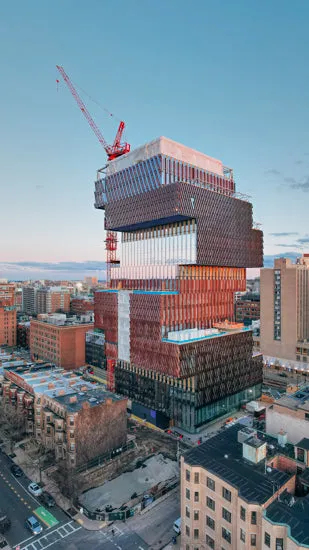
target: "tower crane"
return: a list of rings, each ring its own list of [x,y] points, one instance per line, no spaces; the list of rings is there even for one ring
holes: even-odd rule
[[[116,136],[113,145],[108,145],[99,128],[95,123],[81,98],[75,88],[70,79],[64,70],[62,66],[57,65],[56,68],[57,68],[66,84],[83,114],[97,137],[99,141],[105,150],[109,161],[111,161],[129,152],[130,150],[130,144],[126,143],[127,142],[121,143],[122,134],[125,128],[125,124],[122,120],[120,122]]]
[[[74,86],[69,77],[66,73],[62,66],[56,66],[56,67],[73,96],[81,111],[103,147],[107,155],[108,161],[112,161],[117,158],[129,152],[130,150],[130,144],[125,142],[121,143],[121,139],[125,128],[125,123],[121,120],[112,146],[107,143],[100,130],[94,121],[85,105]],[[111,275],[111,265],[116,262],[117,240],[117,235],[115,232],[107,230],[106,235],[105,247],[106,249],[106,272],[107,284],[110,285]]]

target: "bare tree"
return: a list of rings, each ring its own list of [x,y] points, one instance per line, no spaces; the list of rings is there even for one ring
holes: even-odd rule
[[[0,424],[4,434],[10,441],[10,446],[11,452],[13,452],[15,444],[23,438],[25,434],[26,428],[25,415],[24,417],[23,411],[19,411],[15,405],[8,403],[7,405],[2,399],[0,402]]]
[[[82,490],[83,484],[80,474],[73,467],[69,465],[68,461],[64,459],[58,463],[58,469],[55,476],[58,484],[63,494],[69,498],[74,502]]]

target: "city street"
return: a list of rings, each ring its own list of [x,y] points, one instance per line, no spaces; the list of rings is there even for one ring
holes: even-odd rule
[[[42,506],[41,502],[26,491],[30,481],[26,476],[16,479],[11,472],[10,468],[13,463],[2,451],[0,454],[0,507],[8,516],[11,521],[11,528],[5,535],[9,543],[13,546],[17,545],[23,540],[31,538],[31,533],[25,526],[25,519],[36,514],[45,532],[50,523],[49,522],[52,518],[52,523],[57,524],[67,523],[69,518],[57,507],[52,508],[51,517],[48,513]],[[47,517],[44,522],[44,515]],[[43,519],[39,519],[39,514]]]
[[[52,550],[85,550],[85,548],[93,550],[150,550],[150,547],[137,535],[130,530],[126,524],[114,524],[106,529],[99,531],[87,531],[74,522],[71,522],[61,527],[48,531],[45,535],[32,538],[32,541],[24,541],[20,546],[20,550],[44,550],[49,547]]]

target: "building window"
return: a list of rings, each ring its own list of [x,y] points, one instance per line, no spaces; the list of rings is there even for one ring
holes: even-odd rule
[[[281,274],[280,270],[275,270],[274,273],[274,340],[281,340]]]
[[[215,501],[209,497],[207,497],[206,502],[207,506],[212,510],[214,511],[215,509]]]
[[[195,521],[199,520],[199,511],[195,510],[194,511],[194,519]]]
[[[199,474],[200,473],[196,472],[194,474],[194,483],[199,483]]]
[[[198,539],[199,537],[199,529],[194,529],[194,539]]]
[[[240,519],[244,521],[246,520],[246,510],[242,505],[240,508]]]
[[[222,508],[222,518],[226,520],[227,522],[231,523],[231,513],[227,510],[224,508]]]
[[[300,447],[297,447],[296,452],[296,456],[298,461],[299,459],[299,462],[305,462],[305,453],[304,449],[300,449]]]
[[[243,542],[245,542],[246,537],[245,536],[245,531],[242,529],[240,529],[240,540]]]
[[[281,538],[276,538],[276,544],[275,549],[278,550],[284,550],[283,539]]]
[[[194,502],[199,502],[199,492],[194,492]]]
[[[207,478],[207,487],[214,491],[215,491],[215,481],[212,479],[208,477]]]
[[[188,489],[186,489],[186,499],[190,500],[190,490]]]
[[[264,534],[264,544],[268,547],[270,548],[271,546],[271,539],[270,535],[266,532]]]
[[[213,539],[208,535],[206,535],[206,544],[209,548],[214,549],[215,547],[215,543]]]
[[[188,470],[186,470],[186,481],[190,482],[190,471]]]
[[[251,523],[252,525],[256,525],[257,523],[257,513],[254,511],[255,512],[251,512]]]
[[[251,534],[250,538],[251,540],[251,546],[254,546],[255,548],[256,544],[256,534]]]
[[[212,518],[208,516],[206,516],[206,525],[213,530],[215,529],[215,520]]]
[[[186,536],[188,536],[189,538],[190,534],[190,529],[188,525],[187,524],[185,530]]]
[[[222,538],[228,542],[229,543],[231,543],[231,532],[228,530],[224,528],[222,528]]]
[[[186,506],[186,517],[189,518],[190,518],[190,508]]]
[[[222,494],[223,498],[224,498],[230,502],[231,502],[231,492],[224,487],[222,489]]]

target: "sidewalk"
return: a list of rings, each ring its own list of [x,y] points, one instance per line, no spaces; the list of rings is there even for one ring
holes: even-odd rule
[[[92,520],[88,519],[83,513],[79,512],[75,513],[75,508],[73,508],[70,500],[64,496],[58,486],[48,474],[48,469],[41,472],[41,478],[44,491],[45,491],[51,494],[59,507],[60,508],[73,519],[79,523],[87,530],[92,531],[99,530],[107,526],[108,522]],[[27,454],[24,450],[17,446],[14,450],[15,457],[14,462],[19,465],[30,480],[40,483],[40,475],[39,470],[36,465],[31,465]]]
[[[178,535],[176,544],[174,544],[171,542],[169,543],[160,550],[180,550],[181,546],[181,537],[179,536]]]

